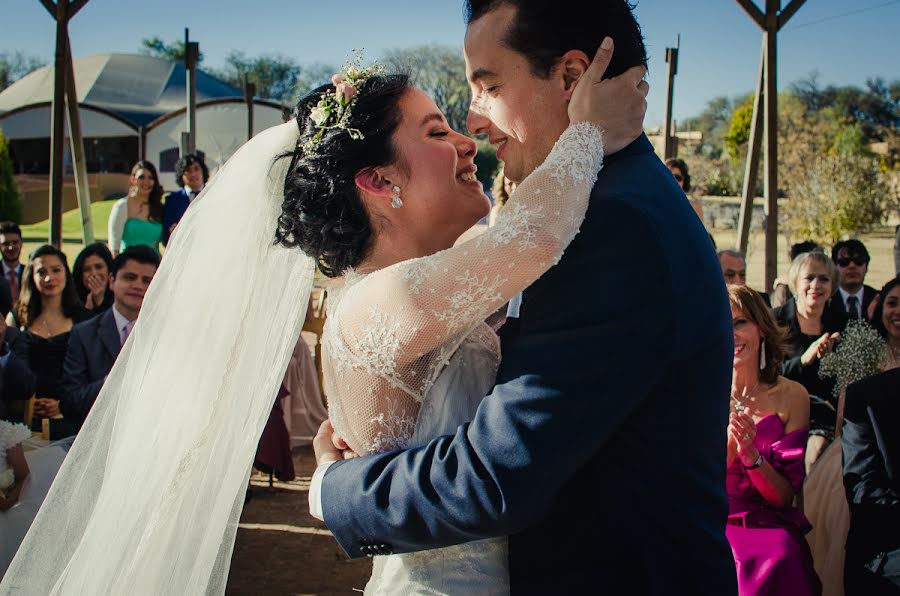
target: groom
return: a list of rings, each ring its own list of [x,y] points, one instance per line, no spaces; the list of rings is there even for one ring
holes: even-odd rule
[[[733,350],[731,319],[719,265],[707,235],[672,177],[644,136],[607,159],[593,190],[586,221],[560,262],[525,292],[514,331],[504,334],[502,363],[493,392],[483,400],[473,421],[421,448],[338,462],[326,424],[317,439],[318,468],[311,495],[319,491],[325,521],[344,550],[352,557],[423,550],[508,534],[511,590],[515,594],[598,593],[605,594],[736,594],[734,563],[723,529],[728,510],[725,492],[726,431]],[[563,55],[581,57],[585,69],[604,35],[615,39],[615,52],[606,74],[612,77],[647,61],[642,37],[627,0],[468,0],[465,45],[467,72],[473,95],[467,127],[496,144],[508,178],[519,182],[542,162],[567,124],[563,89],[584,70],[559,68]]]

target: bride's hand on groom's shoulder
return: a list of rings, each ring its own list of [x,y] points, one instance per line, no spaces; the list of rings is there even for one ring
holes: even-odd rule
[[[352,458],[358,456],[355,452],[351,450],[344,439],[336,433],[330,421],[326,419],[320,426],[318,431],[313,441],[313,445],[317,463],[319,465]]]
[[[618,76],[607,79],[602,78],[610,63],[614,50],[612,39],[607,37],[602,43],[590,65],[578,81],[569,104],[568,111],[571,122],[590,121],[604,131],[604,150],[607,155],[617,152],[627,146],[642,134],[644,117],[647,107],[646,97],[650,86],[643,80],[646,70],[644,66],[636,66]]]

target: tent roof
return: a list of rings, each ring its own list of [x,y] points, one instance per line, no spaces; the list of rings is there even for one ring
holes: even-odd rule
[[[73,66],[79,103],[85,103],[108,109],[138,126],[142,126],[165,114],[184,107],[186,99],[186,75],[183,63],[137,54],[108,53],[74,59]],[[51,101],[53,89],[53,66],[45,66],[30,73],[0,93],[0,114],[32,104]],[[242,93],[222,81],[199,70],[197,76],[197,101],[228,97],[242,97]]]

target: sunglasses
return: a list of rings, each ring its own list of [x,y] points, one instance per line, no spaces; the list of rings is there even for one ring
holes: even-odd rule
[[[841,267],[847,267],[852,262],[858,266],[863,266],[867,264],[867,262],[864,257],[860,256],[855,256],[853,257],[841,257],[836,260],[837,265]]]

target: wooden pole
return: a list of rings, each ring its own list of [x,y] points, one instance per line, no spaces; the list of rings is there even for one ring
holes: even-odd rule
[[[777,77],[777,46],[778,16],[781,6],[781,0],[766,0],[766,11],[765,16],[766,30],[765,34],[766,54],[765,81],[765,174],[766,225],[765,252],[765,291],[769,292],[773,290],[775,278],[777,274],[778,201],[778,146]]]
[[[763,135],[763,102],[765,95],[765,86],[766,46],[765,41],[762,45],[759,72],[753,110],[748,147],[748,153],[743,184],[741,208],[738,226],[738,232],[736,246],[746,254],[748,245],[753,212],[753,206],[756,193],[756,182],[758,174],[760,159],[761,143]]]
[[[189,41],[189,29],[185,28],[185,54],[187,106],[187,124],[188,140],[187,147],[188,153],[194,153],[196,149],[196,68],[199,56],[199,43]]]
[[[672,124],[673,116],[674,80],[677,74],[678,62],[678,56],[680,44],[680,34],[675,48],[666,48],[666,53],[665,58],[668,65],[667,70],[666,101],[666,106],[664,138],[664,159],[676,156],[673,128]]]
[[[66,46],[67,52],[66,69],[66,97],[67,117],[69,128],[70,149],[72,155],[77,198],[81,214],[82,234],[83,243],[86,245],[94,243],[94,236],[91,209],[91,201],[82,133],[78,105],[77,91],[76,87],[70,41],[66,31],[67,41]]]
[[[68,55],[67,48],[68,37],[66,33],[68,0],[58,0],[56,7],[56,43],[54,69],[54,87],[51,108],[52,119],[51,124],[51,150],[49,204],[49,243],[59,248],[62,241],[62,203],[63,181],[64,119],[64,105],[66,70],[65,62]]]
[[[256,87],[254,83],[247,82],[245,85],[245,100],[247,107],[247,124],[248,128],[247,137],[248,142],[253,137],[254,131],[254,105],[253,100],[256,94]]]

